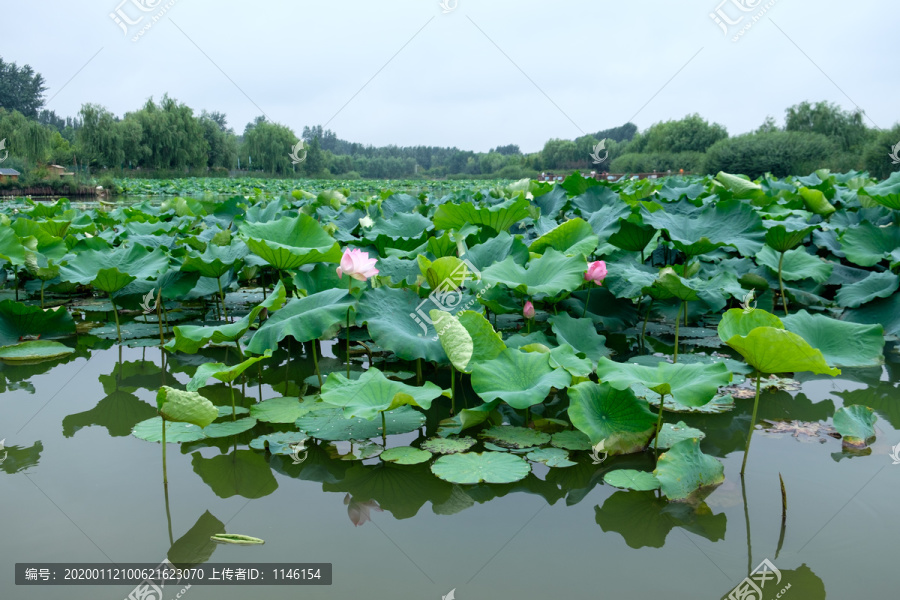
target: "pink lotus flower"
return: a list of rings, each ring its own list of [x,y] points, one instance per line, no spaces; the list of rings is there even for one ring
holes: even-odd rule
[[[585,281],[592,281],[598,285],[602,285],[603,280],[607,277],[607,267],[605,261],[596,261],[588,264],[588,268],[584,275]]]
[[[363,252],[358,249],[345,249],[339,266],[336,270],[339,278],[346,274],[360,281],[366,281],[368,278],[373,277],[379,273],[378,269],[374,268],[378,259],[370,258],[367,252]]]
[[[531,301],[527,301],[524,306],[523,315],[526,319],[530,319],[534,318],[535,314],[535,310],[534,306]]]
[[[366,521],[371,521],[370,510],[374,509],[380,512],[384,512],[375,500],[360,502],[352,499],[351,495],[347,494],[344,500],[344,504],[348,506],[348,515],[352,523],[357,527],[363,525]]]

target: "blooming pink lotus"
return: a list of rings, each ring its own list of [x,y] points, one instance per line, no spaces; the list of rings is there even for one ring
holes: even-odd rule
[[[607,267],[605,261],[596,261],[588,264],[588,268],[584,275],[585,281],[592,281],[598,285],[602,285],[603,280],[607,277]]]
[[[535,309],[533,304],[531,301],[527,301],[524,306],[523,311],[523,315],[526,319],[530,319],[534,318],[535,314]]]
[[[370,258],[367,252],[363,252],[358,249],[345,249],[339,266],[336,270],[340,279],[344,273],[360,281],[366,281],[368,278],[373,277],[379,273],[378,269],[374,268],[378,259]]]

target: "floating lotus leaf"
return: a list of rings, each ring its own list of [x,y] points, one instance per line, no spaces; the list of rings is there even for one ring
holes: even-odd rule
[[[386,450],[380,454],[380,458],[384,461],[404,465],[412,465],[422,463],[431,459],[432,453],[427,451],[410,447],[396,447]]]
[[[424,441],[420,445],[421,449],[437,454],[452,454],[465,452],[477,443],[474,439],[468,437],[454,438],[449,438],[435,437]]]
[[[884,361],[883,348],[885,343],[883,327],[879,325],[865,325],[836,320],[823,315],[813,315],[802,310],[797,313],[783,318],[783,322],[786,329],[798,335],[812,346],[820,351],[828,364],[840,367],[868,367],[881,365]]]
[[[552,446],[572,451],[590,450],[592,446],[589,437],[580,431],[574,430],[568,430],[552,434],[551,441]]]
[[[619,469],[605,474],[603,479],[605,483],[614,487],[638,491],[649,491],[659,489],[660,483],[654,474],[649,472],[629,469]]]
[[[841,434],[844,446],[861,449],[866,447],[868,443],[875,435],[874,425],[878,418],[873,409],[862,405],[853,405],[840,408],[835,412],[833,419],[834,428]]]
[[[644,449],[655,431],[656,425],[656,416],[651,413],[646,400],[639,400],[630,389],[617,390],[607,383],[584,382],[569,388],[570,403],[567,414],[574,426],[588,436],[592,446],[604,441],[605,451],[612,455],[638,452]]]
[[[494,443],[502,448],[511,449],[516,449],[529,448],[542,445],[551,441],[551,435],[524,427],[504,426],[500,426],[491,428],[479,433],[479,437]]]
[[[254,335],[247,347],[247,351],[258,354],[277,349],[278,343],[288,336],[299,342],[307,342],[321,338],[328,331],[347,321],[347,311],[356,303],[353,298],[346,290],[335,289],[325,291],[306,297],[292,299],[265,322]]]
[[[569,257],[549,247],[541,257],[532,259],[524,266],[518,264],[512,256],[483,270],[482,278],[486,283],[501,284],[530,296],[540,295],[556,297],[575,290],[582,284],[587,265],[583,255]]]
[[[301,214],[296,218],[281,218],[267,222],[244,222],[239,229],[240,233],[245,239],[250,250],[278,270],[294,269],[303,265],[319,262],[339,263],[342,255],[339,244],[325,232],[316,220],[306,214]]]
[[[531,468],[528,462],[518,457],[506,453],[494,452],[484,452],[482,453],[468,453],[448,455],[440,457],[431,467],[432,472],[440,479],[457,484],[498,483],[512,483],[523,479],[531,473]]]
[[[167,443],[182,443],[198,441],[207,438],[201,427],[189,423],[165,421]],[[155,443],[162,441],[162,434],[163,418],[157,416],[141,422],[134,426],[132,434],[139,439]]]
[[[257,425],[257,420],[251,417],[241,419],[225,421],[209,425],[203,429],[203,433],[209,438],[221,438],[239,434],[253,429]]]
[[[329,410],[319,410],[304,416],[297,420],[296,425],[300,430],[315,438],[328,441],[347,440],[365,440],[382,436],[382,423],[380,418],[372,420],[359,418],[346,419],[343,409],[336,408]],[[403,406],[395,410],[385,413],[387,424],[387,434],[391,435],[413,431],[423,426],[426,420],[425,415],[407,406]]]
[[[529,353],[509,348],[500,353],[497,358],[474,365],[471,381],[473,390],[487,402],[499,398],[514,408],[523,409],[543,402],[553,388],[561,389],[572,383],[569,373],[561,369],[555,369],[550,366],[549,354]]]
[[[542,463],[551,468],[564,468],[577,465],[578,463],[569,460],[568,453],[565,449],[555,448],[543,448],[529,452],[526,456],[527,459],[536,462]]]
[[[253,440],[248,444],[250,448],[261,450],[268,450],[271,454],[289,456],[294,452],[293,446],[301,443],[309,438],[304,432],[279,432],[258,437]]]
[[[58,342],[48,341],[30,341],[8,346],[0,347],[0,360],[10,362],[35,362],[54,359],[69,355],[75,352],[75,350]]]
[[[322,401],[333,406],[343,408],[345,416],[349,418],[356,417],[367,419],[375,419],[381,412],[390,411],[405,405],[417,406],[427,410],[435,399],[446,392],[433,383],[427,382],[421,387],[412,386],[386,378],[381,371],[374,367],[367,370],[357,380],[350,380],[337,373],[330,373],[325,381],[321,394]]]
[[[724,465],[717,459],[701,452],[698,439],[687,439],[674,444],[670,450],[660,456],[657,462],[657,466],[653,473],[659,481],[661,491],[671,501],[687,501],[698,494],[702,494],[704,489],[719,485],[724,481]]]
[[[317,402],[312,397],[301,400],[296,397],[280,397],[266,400],[250,407],[250,415],[263,422],[278,424],[293,424],[301,417],[313,411],[330,407],[321,402]]]

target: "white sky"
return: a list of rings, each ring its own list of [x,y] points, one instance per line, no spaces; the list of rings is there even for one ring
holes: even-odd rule
[[[900,2],[778,0],[736,44],[709,17],[721,0],[614,1],[604,0],[444,0],[456,9],[444,15],[438,0],[329,0],[266,0],[255,3],[237,0],[126,0],[119,10],[131,20],[148,15],[126,35],[109,16],[123,0],[0,0],[0,55],[5,60],[30,64],[47,79],[49,107],[62,116],[74,116],[84,102],[100,103],[120,116],[165,93],[194,108],[223,111],[238,134],[260,112],[300,133],[304,125],[325,124],[343,139],[370,144],[454,146],[477,151],[515,142],[525,151],[538,151],[549,138],[573,138],[633,120],[640,128],[696,112],[738,134],[757,128],[769,114],[782,123],[785,107],[806,100],[829,100],[848,108],[861,107],[876,125],[886,129],[898,121],[897,25],[900,21]],[[744,14],[743,25],[773,0],[727,0],[720,9],[733,20]],[[135,43],[130,37],[168,4],[168,12]],[[736,3],[755,8],[742,13]],[[145,14],[136,5],[154,8]]]

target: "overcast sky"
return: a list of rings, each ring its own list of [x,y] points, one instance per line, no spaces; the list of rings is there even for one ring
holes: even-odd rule
[[[304,125],[325,124],[343,139],[371,144],[455,146],[478,151],[509,143],[537,152],[549,138],[572,138],[632,121],[643,130],[654,123],[696,112],[738,134],[757,128],[769,114],[782,123],[785,107],[806,100],[827,100],[866,111],[872,125],[887,128],[899,120],[898,95],[897,25],[900,21],[900,2],[877,1],[726,0],[628,1],[445,0],[447,14],[436,0],[262,0],[103,0],[0,0],[0,58],[33,66],[48,81],[48,107],[62,116],[74,116],[84,102],[100,103],[120,116],[165,93],[197,110],[223,111],[238,134],[259,113],[300,133]],[[741,22],[723,31],[710,16],[718,8],[720,18]],[[166,12],[135,42],[131,39],[162,11]],[[731,38],[747,24],[753,24],[736,43]]]

